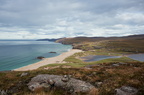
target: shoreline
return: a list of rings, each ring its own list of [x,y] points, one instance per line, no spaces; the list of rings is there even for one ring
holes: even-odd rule
[[[76,49],[70,49],[72,50],[63,53],[55,57],[45,58],[38,62],[28,65],[27,65],[23,67],[18,68],[11,71],[26,71],[38,69],[40,67],[45,65],[57,63],[58,65],[58,63],[62,63],[64,59],[76,53],[81,52],[82,52],[82,50]]]

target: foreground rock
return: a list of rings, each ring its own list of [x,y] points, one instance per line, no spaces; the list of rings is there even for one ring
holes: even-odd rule
[[[132,87],[127,86],[123,86],[120,88],[116,89],[116,95],[137,95],[138,91],[137,89]]]
[[[97,90],[96,89],[94,86],[89,83],[87,83],[84,81],[78,80],[73,78],[69,78],[71,77],[67,75],[62,76],[54,75],[43,74],[39,75],[35,76],[37,77],[32,78],[30,82],[28,84],[28,88],[32,91],[36,91],[37,89],[44,88],[50,90],[53,88],[59,88],[63,89],[72,94],[81,93],[89,95],[96,95]]]
[[[8,91],[1,90],[0,88],[0,95],[8,95],[7,92]]]

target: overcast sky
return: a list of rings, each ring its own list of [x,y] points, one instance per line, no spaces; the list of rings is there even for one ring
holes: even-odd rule
[[[90,36],[88,37],[94,36],[98,37],[99,36],[106,36],[104,37],[113,36],[123,36],[137,34],[144,34],[144,0],[0,0],[0,39],[28,39],[51,38],[69,37],[82,36]]]

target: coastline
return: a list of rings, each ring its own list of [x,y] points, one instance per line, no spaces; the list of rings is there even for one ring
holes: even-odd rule
[[[22,67],[12,70],[13,71],[25,71],[34,70],[42,66],[55,63],[59,64],[57,63],[62,63],[63,60],[68,57],[76,53],[81,52],[82,52],[82,50],[76,49],[71,49],[70,51],[66,52],[63,53],[55,57],[47,58],[45,58],[40,61],[36,63],[35,63]]]

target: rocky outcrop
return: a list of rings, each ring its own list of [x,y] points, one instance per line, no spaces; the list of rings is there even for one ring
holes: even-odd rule
[[[120,88],[116,89],[116,95],[137,95],[138,91],[136,88],[127,86],[123,86]]]
[[[95,87],[89,83],[87,83],[87,82],[72,78],[70,77],[72,76],[66,75],[62,76],[56,75],[40,74],[42,75],[37,75],[36,77],[32,78],[30,82],[28,83],[28,87],[31,91],[35,91],[40,88],[45,88],[49,90],[51,90],[53,88],[60,88],[65,90],[71,94],[82,93],[89,95],[95,95],[97,91]]]

